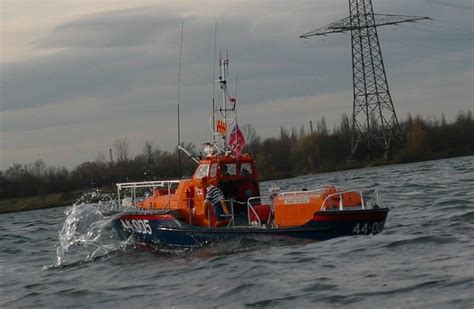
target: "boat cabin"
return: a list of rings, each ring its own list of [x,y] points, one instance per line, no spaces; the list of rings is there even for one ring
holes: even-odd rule
[[[189,179],[162,181],[117,184],[119,192],[119,201],[121,189],[128,188],[135,192],[135,188],[150,188],[152,194],[140,201],[133,192],[131,205],[144,210],[158,210],[171,211],[173,216],[182,222],[196,226],[212,227],[235,224],[236,214],[245,213],[249,224],[258,226],[289,227],[301,226],[310,221],[318,211],[326,211],[330,212],[352,209],[365,209],[362,192],[346,191],[332,187],[326,187],[309,190],[289,192],[279,192],[279,188],[274,188],[268,197],[261,196],[258,179],[258,175],[253,158],[248,154],[243,154],[236,157],[225,155],[210,155],[198,161],[199,163],[193,176]],[[226,202],[232,213],[232,217],[227,221],[217,221],[212,207],[207,207],[205,202],[206,188],[202,187],[202,180],[206,176],[210,183],[222,189]],[[378,194],[377,199],[373,196],[371,200],[378,200]]]
[[[248,154],[243,154],[237,158],[230,156],[215,156],[206,158],[201,160],[192,179],[194,183],[198,183],[203,177],[208,177],[213,185],[217,186],[223,191],[224,195],[227,200],[233,200],[240,204],[245,204],[250,197],[259,196],[260,194],[257,170],[253,158]]]
[[[234,215],[247,211],[247,202],[249,198],[260,196],[260,192],[257,169],[251,154],[242,154],[237,157],[226,154],[210,154],[200,160],[193,176],[189,179],[145,182],[127,183],[117,184],[119,197],[120,199],[120,190],[130,189],[132,193],[131,200],[135,202],[131,205],[144,210],[164,210],[173,211],[174,215],[184,222],[199,226],[215,226],[216,222],[213,212],[213,207],[205,207],[206,189],[202,187],[202,178],[207,177],[210,183],[220,188],[223,192],[226,200]],[[151,189],[150,194],[142,199],[136,197],[135,193],[137,188]]]

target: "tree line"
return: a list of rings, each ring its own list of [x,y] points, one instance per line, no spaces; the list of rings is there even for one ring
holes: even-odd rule
[[[324,116],[317,122],[314,130],[306,130],[303,126],[298,130],[294,128],[288,129],[281,126],[279,136],[262,139],[251,125],[242,126],[247,140],[247,148],[253,155],[262,180],[285,178],[305,174],[352,168],[375,164],[400,163],[469,155],[474,155],[474,120],[471,111],[460,111],[453,122],[449,123],[444,118],[431,120],[424,119],[420,116],[413,117],[409,115],[400,125],[403,139],[401,143],[395,144],[390,159],[386,160],[379,151],[372,160],[363,155],[352,161],[347,160],[351,153],[351,122],[346,115],[342,115],[340,122],[332,130],[328,129]],[[14,164],[4,171],[0,171],[0,198],[10,198],[108,187],[113,188],[115,183],[120,182],[162,179],[176,179],[178,175],[178,149],[171,151],[162,151],[150,141],[145,142],[141,153],[132,158],[127,138],[116,139],[113,146],[114,160],[107,160],[103,153],[98,154],[96,160],[82,163],[71,170],[61,167],[48,166],[40,159],[30,164]],[[190,176],[195,171],[196,163],[182,153],[182,176]],[[197,147],[191,143],[182,146],[192,153],[197,153]]]

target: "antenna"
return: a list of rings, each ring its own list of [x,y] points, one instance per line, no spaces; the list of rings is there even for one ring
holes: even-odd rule
[[[221,115],[222,113],[224,124],[225,122],[225,127],[227,127],[227,90],[228,92],[227,85],[227,77],[228,63],[228,58],[224,59],[222,57],[222,52],[220,49],[219,54],[219,66],[220,72],[219,81],[222,92],[222,106],[220,109]],[[224,133],[223,136],[224,148],[224,152],[227,148],[227,133]]]
[[[235,89],[234,96],[232,102],[233,103],[232,110],[235,111],[235,110],[237,99],[238,82],[238,75],[236,75]]]
[[[421,20],[431,20],[427,17],[379,14],[374,14],[372,0],[349,0],[349,6],[350,16],[323,27],[304,34],[299,37],[305,39],[315,36],[324,36],[328,34],[351,32],[352,54],[353,88],[353,110],[352,127],[351,158],[358,150],[362,141],[367,142],[367,149],[371,158],[373,157],[373,145],[379,146],[384,152],[385,158],[389,154],[392,140],[401,144],[400,127],[390,93],[377,31],[377,27],[387,25],[396,25],[406,22],[415,22]]]
[[[228,52],[226,49],[226,56],[224,62],[223,68],[224,72],[223,74],[225,83],[225,91],[223,91],[223,104],[224,110],[223,108],[224,114],[224,120],[227,127],[227,105],[228,89],[227,85],[228,67],[227,68],[226,63],[228,66]],[[225,138],[226,144],[227,142],[227,135],[226,133]],[[226,62],[227,60],[227,64]]]
[[[181,154],[180,149],[179,149],[181,145],[180,134],[180,87],[181,77],[182,55],[183,39],[184,27],[184,21],[183,19],[181,26],[181,36],[180,45],[179,60],[178,77],[177,98],[177,128],[178,150],[178,170],[179,178],[180,180],[182,176],[181,159]]]
[[[217,34],[217,21],[215,21],[214,38],[214,47],[213,62],[213,66],[212,87],[212,122],[211,124],[212,128],[212,132],[215,132],[216,127],[215,124],[215,88],[216,76],[215,78],[216,72],[216,62]],[[215,134],[212,134],[213,141],[215,141]]]
[[[219,76],[216,82],[218,82],[220,86],[222,93],[222,105],[214,110],[218,113],[219,118],[216,122],[216,126],[215,131],[217,134],[222,136],[223,145],[222,149],[224,152],[229,151],[228,138],[230,138],[228,131],[229,131],[229,127],[237,121],[237,112],[235,108],[235,98],[231,97],[228,87],[227,83],[227,79],[229,72],[229,52],[225,50],[225,58],[223,58],[223,51],[219,49]],[[237,83],[236,85],[236,94],[237,92]]]

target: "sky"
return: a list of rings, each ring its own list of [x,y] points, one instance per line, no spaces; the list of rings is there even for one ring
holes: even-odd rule
[[[184,22],[182,68],[180,88],[181,140],[199,145],[211,139],[209,124],[213,86],[214,23],[218,23],[217,48],[230,51],[229,88],[234,94],[238,75],[237,96],[240,123],[252,125],[263,138],[279,135],[280,127],[308,128],[310,119],[315,122],[324,116],[330,128],[345,114],[350,115],[352,111],[352,71],[349,33],[302,40],[299,35],[346,17],[348,13],[348,0],[246,0],[133,0],[0,0],[0,171],[16,163],[26,164],[41,159],[51,166],[64,166],[71,169],[82,162],[95,160],[100,152],[106,155],[117,139],[128,138],[132,155],[140,154],[146,140],[163,150],[173,150],[176,144],[176,111],[181,23]],[[448,121],[453,121],[460,110],[474,110],[474,73],[473,69],[474,9],[472,0],[373,0],[375,13],[429,16],[434,20],[378,28],[379,36],[392,97],[399,118],[404,119],[409,114],[435,119],[444,114]]]

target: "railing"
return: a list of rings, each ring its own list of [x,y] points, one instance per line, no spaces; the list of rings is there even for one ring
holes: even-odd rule
[[[225,201],[228,206],[230,205],[230,209],[231,213],[228,216],[230,219],[226,227],[235,227],[235,213],[234,209],[236,204],[247,205],[247,218],[248,226],[251,226],[250,221],[250,212],[254,214],[258,222],[258,226],[263,225],[258,214],[252,204],[252,202],[259,200],[265,199],[269,200],[269,196],[261,196],[257,197],[252,197],[248,199],[247,203],[238,201],[234,199],[226,199]],[[271,208],[271,212],[268,218],[268,220],[264,223],[268,224],[271,220],[271,216],[273,213],[273,205],[270,201],[268,204]],[[211,213],[208,209],[207,213],[208,225],[210,228],[211,217]],[[212,205],[208,207],[213,207]],[[260,206],[260,201],[259,204]]]
[[[278,192],[278,196],[282,197],[293,196],[302,196],[313,197],[317,197],[322,196],[320,195],[329,188],[332,186],[326,185],[323,186],[321,186],[311,189],[306,189],[295,191],[282,192]]]
[[[249,226],[251,225],[251,221],[250,216],[251,213],[254,214],[258,224],[258,226],[261,226],[262,224],[261,220],[259,215],[252,204],[252,202],[257,201],[258,201],[258,205],[269,205],[270,207],[270,213],[265,224],[269,224],[271,220],[271,218],[274,212],[274,208],[271,196],[258,196],[256,197],[252,197],[247,200],[247,217]],[[262,200],[268,200],[268,203],[262,203]]]
[[[337,197],[339,198],[339,202],[338,207],[339,210],[343,210],[346,206],[345,204],[344,206],[343,198],[344,194],[349,194],[349,193],[353,194],[355,193],[359,195],[361,203],[360,205],[362,209],[366,209],[366,204],[363,193],[362,191],[340,191],[342,192],[338,192],[328,195],[324,200],[321,209],[323,211],[325,211],[327,202],[331,200],[332,198]],[[372,195],[372,196],[370,200],[372,208],[376,207],[375,206],[379,207],[380,203],[380,200],[379,191],[375,190]]]
[[[306,190],[302,191],[297,191],[281,192],[277,195],[281,197],[295,196],[299,196],[316,197],[320,196],[323,191],[321,190]]]
[[[171,194],[171,188],[176,185],[180,183],[180,180],[169,180],[165,181],[150,181],[138,182],[118,183],[116,184],[117,188],[118,202],[118,207],[120,208],[123,206],[121,194],[121,191],[125,189],[130,189],[130,195],[132,205],[136,207],[136,202],[137,198],[136,194],[136,190],[140,188],[148,188],[152,190],[152,191],[156,188],[166,188],[168,191],[168,195]]]
[[[379,208],[382,203],[380,197],[378,189],[377,191],[376,189],[372,195],[372,199],[371,200],[372,204],[372,208]]]
[[[246,204],[233,199],[228,199],[224,200],[226,203],[226,205],[230,205],[230,211],[231,211],[230,215],[227,216],[230,217],[229,224],[228,222],[227,227],[231,227],[229,226],[235,227],[235,219],[234,204]],[[208,208],[207,213],[208,225],[210,228],[211,217],[211,213]],[[213,205],[209,206],[212,207],[213,207]]]

